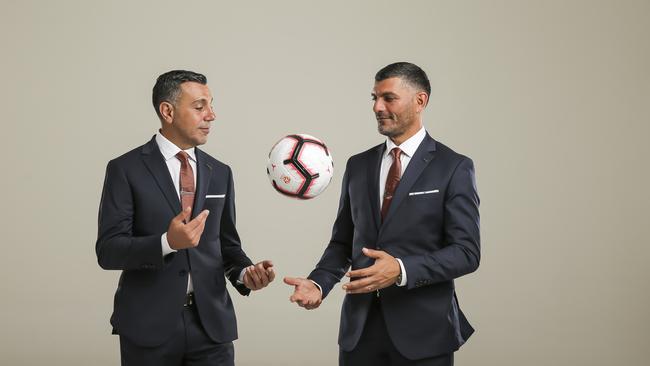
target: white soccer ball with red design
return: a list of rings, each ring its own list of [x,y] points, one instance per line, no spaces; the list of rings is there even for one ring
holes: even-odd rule
[[[272,185],[280,193],[292,197],[302,199],[311,199],[323,192],[329,184],[333,175],[333,162],[332,157],[327,147],[321,140],[306,134],[295,134],[284,137],[273,146],[269,154],[269,161],[267,167],[267,173]]]

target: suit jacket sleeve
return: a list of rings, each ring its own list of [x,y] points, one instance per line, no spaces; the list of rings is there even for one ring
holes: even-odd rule
[[[401,259],[404,265],[407,276],[407,287],[411,289],[419,286],[415,283],[433,284],[454,279],[474,271],[478,268],[480,259],[479,208],[479,199],[476,188],[473,163],[469,158],[464,157],[457,166],[447,187],[444,206],[444,231],[446,244],[443,248],[433,252],[415,256],[406,256]]]
[[[337,282],[338,283],[350,266],[351,262],[352,246],[354,225],[352,219],[349,193],[348,186],[350,162],[348,161],[343,179],[339,207],[336,219],[333,226],[331,239],[315,269],[311,273],[308,278],[318,283],[322,290],[323,300]]]
[[[243,295],[248,295],[251,291],[243,285],[237,283],[238,278],[242,270],[246,267],[253,264],[242,249],[240,239],[236,227],[235,199],[234,182],[232,176],[232,170],[228,166],[228,190],[226,194],[226,200],[221,219],[221,229],[220,234],[222,254],[225,274],[235,288]]]
[[[113,159],[107,166],[102,196],[99,209],[98,226],[98,238],[96,244],[96,253],[99,264],[103,269],[122,270],[155,270],[161,268],[163,264],[161,241],[162,233],[148,236],[132,236],[132,230],[134,207],[131,186],[123,169]]]

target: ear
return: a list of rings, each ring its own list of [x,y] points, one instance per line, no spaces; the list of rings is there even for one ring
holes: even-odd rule
[[[173,120],[174,108],[172,104],[168,102],[161,102],[159,106],[159,110],[163,123],[171,124]]]
[[[423,92],[420,92],[416,93],[416,97],[417,111],[420,112],[425,109],[428,103],[429,97],[427,93],[422,91]]]

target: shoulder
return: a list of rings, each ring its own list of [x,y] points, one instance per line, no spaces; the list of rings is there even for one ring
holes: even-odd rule
[[[143,154],[157,153],[159,154],[157,147],[153,141],[148,142],[112,159],[108,162],[108,166],[125,167],[131,165],[136,162],[140,161]]]
[[[437,140],[434,140],[435,146],[436,158],[440,160],[447,161],[451,166],[456,167],[462,164],[466,164],[473,167],[473,163],[472,159],[467,156],[457,152],[448,146]]]
[[[196,148],[197,159],[200,163],[204,163],[208,165],[210,169],[219,172],[226,172],[230,175],[231,170],[230,166],[224,163],[213,157],[209,154],[200,149]]]
[[[347,167],[353,166],[359,164],[366,164],[368,161],[373,160],[384,150],[385,143],[381,143],[366,150],[362,152],[356,154],[350,157],[347,162]]]

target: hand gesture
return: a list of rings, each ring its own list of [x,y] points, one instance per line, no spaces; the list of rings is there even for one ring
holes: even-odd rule
[[[258,290],[268,286],[268,284],[274,280],[275,274],[271,260],[264,260],[248,267],[245,269],[245,273],[243,278],[243,282],[246,287],[251,290]]]
[[[294,293],[289,297],[290,302],[295,303],[301,307],[310,310],[318,308],[322,302],[322,294],[320,289],[310,280],[303,278],[284,277],[284,282],[288,285],[294,286]]]
[[[375,259],[375,263],[369,267],[357,270],[347,272],[345,275],[351,279],[349,283],[343,285],[343,289],[349,294],[369,293],[393,285],[401,272],[399,262],[389,254],[383,251],[364,248],[362,250],[364,255]]]
[[[205,222],[210,211],[204,210],[192,220],[188,222],[186,221],[190,218],[191,212],[190,207],[187,207],[178,215],[171,220],[167,233],[167,240],[171,248],[175,250],[196,247],[199,242],[205,226]]]

